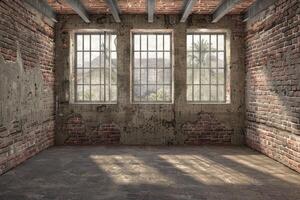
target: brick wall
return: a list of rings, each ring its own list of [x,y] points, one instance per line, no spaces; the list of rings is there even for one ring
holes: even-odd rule
[[[0,174],[19,164],[30,157],[44,149],[54,144],[54,108],[55,104],[54,91],[54,42],[53,38],[54,32],[52,25],[45,23],[41,16],[37,14],[21,0],[0,0],[0,53],[5,61],[1,60],[0,67],[2,75],[0,91],[1,91],[0,130]],[[15,77],[11,70],[19,74]],[[20,55],[18,59],[16,55]],[[6,98],[5,94],[9,94]]]
[[[256,19],[249,21],[247,25],[246,48],[246,68],[247,72],[246,79],[246,139],[249,146],[290,167],[300,172],[300,56],[300,17],[299,12],[300,8],[300,4],[298,0],[278,0],[275,5],[271,6]]]

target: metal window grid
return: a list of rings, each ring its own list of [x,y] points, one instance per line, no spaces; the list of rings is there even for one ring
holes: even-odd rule
[[[173,86],[172,81],[173,77],[172,66],[172,33],[160,33],[154,32],[144,33],[140,33],[133,33],[132,36],[132,61],[133,59],[132,66],[133,71],[132,80],[132,99],[134,103],[172,103],[173,95]],[[155,70],[155,83],[149,83],[149,70]],[[154,52],[155,56],[155,66],[149,66],[149,54]],[[147,37],[146,44],[146,49],[142,49],[142,36]],[[162,49],[158,50],[158,37],[162,37]],[[149,50],[149,43],[155,43],[155,50]],[[138,49],[136,49],[135,41],[137,36],[139,39]],[[142,69],[146,74],[146,81],[144,78],[142,81]],[[155,36],[155,41],[149,41],[149,36]],[[162,89],[162,98],[158,98],[159,93],[159,89]],[[169,43],[165,44],[165,38],[169,36]],[[158,55],[160,52],[162,55],[162,60],[159,60],[158,59]],[[155,99],[149,99],[150,94],[154,94]],[[146,60],[142,58],[142,53],[146,54]],[[158,77],[162,77],[162,83],[158,81]],[[152,87],[156,89],[154,92],[148,89]],[[142,63],[146,63],[146,67],[142,67]],[[144,91],[141,90],[144,86],[147,89]],[[141,97],[143,96],[143,92],[145,93],[145,98]],[[138,64],[136,66],[136,60],[138,60]],[[159,65],[159,61],[163,64]],[[135,76],[139,73],[139,77]],[[164,45],[169,45],[168,48]],[[139,78],[137,82],[136,78]],[[168,76],[169,80],[166,79]],[[138,54],[138,57],[135,56]]]
[[[197,102],[216,103],[222,103],[226,102],[226,33],[187,33],[187,40],[186,44],[187,48],[186,54],[187,64],[187,92],[191,87],[191,94],[187,93],[186,97],[188,102],[192,102],[193,103]],[[205,54],[206,52],[209,56],[209,62],[208,67],[202,66],[201,56]],[[202,50],[202,44],[201,40],[203,36],[209,37],[208,46],[208,50]],[[208,83],[203,83],[202,77],[202,71],[209,70]],[[212,36],[216,38],[216,49],[214,50],[211,49],[212,43],[211,38]],[[203,99],[203,91],[204,87],[208,87],[208,94],[204,94],[208,96],[208,99]],[[194,41],[195,37],[199,37],[199,44],[198,49],[195,49]],[[214,69],[216,72],[216,83],[212,83],[212,73]],[[223,47],[219,49],[219,36],[223,36]],[[223,66],[219,66],[219,54],[222,55],[223,53]],[[214,67],[212,67],[212,56],[215,52],[216,58],[216,62]],[[212,98],[212,85],[216,90],[216,96],[214,100]],[[198,71],[199,76],[197,84],[194,78],[195,71]],[[200,60],[197,68],[194,57],[197,55]],[[220,82],[219,78],[219,72],[223,71],[223,74],[221,74],[223,81],[223,83]],[[192,55],[192,59],[191,66],[189,63],[189,55]],[[198,93],[199,98],[195,98],[195,92]],[[191,44],[188,40],[188,37],[192,37]],[[193,75],[192,76],[192,80],[190,80],[189,74]],[[192,48],[190,51],[188,48],[190,45]],[[192,71],[191,73],[188,73],[188,69]]]
[[[116,40],[116,33],[98,32],[100,33],[76,33],[75,36],[75,75],[75,82],[74,86],[75,96],[75,102],[82,103],[86,102],[89,103],[117,103],[117,57],[116,46],[113,50],[111,47],[111,40],[113,36]],[[92,50],[92,36],[98,36],[99,40],[99,45],[98,50]],[[92,67],[92,53],[99,53],[98,67]],[[92,83],[92,71],[96,71],[99,70],[99,75],[96,74],[96,78],[98,83]],[[88,43],[89,48],[85,50],[85,37],[90,38],[88,39],[89,45]],[[116,74],[114,83],[112,81],[112,69],[114,69]],[[111,55],[115,53],[115,66],[112,65],[112,60]],[[81,43],[82,49],[78,49],[78,40],[81,36]],[[81,66],[79,66],[78,59],[78,55],[82,56],[81,57]],[[92,94],[94,94],[97,93],[98,98],[92,98]],[[85,60],[85,55],[88,55],[88,61]],[[78,82],[80,76],[83,81]],[[92,91],[92,88],[96,88],[96,91]],[[86,83],[85,79],[90,81]],[[114,89],[114,95],[111,94]],[[88,66],[84,65],[88,62]],[[86,74],[85,71],[89,71]]]

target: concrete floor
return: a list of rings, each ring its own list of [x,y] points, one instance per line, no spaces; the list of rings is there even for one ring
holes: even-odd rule
[[[227,200],[232,199],[241,200],[295,200],[300,199],[300,175],[295,172],[263,155],[243,147],[217,147],[213,146],[197,147],[102,147],[54,147],[41,153],[0,177],[0,199],[7,200],[43,199],[80,200],[103,200],[191,200],[214,199]]]

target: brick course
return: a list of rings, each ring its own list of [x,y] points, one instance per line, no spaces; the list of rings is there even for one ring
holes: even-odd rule
[[[38,68],[42,71],[43,86],[42,91],[47,90],[47,94],[41,97],[43,108],[42,112],[47,114],[46,118],[42,120],[31,119],[31,113],[26,110],[26,116],[22,116],[22,120],[15,119],[6,126],[0,123],[0,174],[3,173],[44,149],[54,144],[54,133],[55,125],[54,120],[55,112],[54,107],[55,103],[54,99],[54,84],[55,80],[54,75],[54,42],[53,38],[54,32],[52,27],[46,23],[39,17],[20,0],[2,0],[0,3],[0,53],[7,62],[17,62],[17,50],[19,46],[23,64],[24,70],[29,70]],[[32,102],[30,98],[35,98],[31,93],[28,97],[28,103]]]
[[[278,0],[275,5],[271,6],[256,19],[248,22],[247,26],[246,47],[246,67],[247,71],[246,86],[246,128],[247,132],[246,137],[249,146],[294,169],[300,172],[300,78],[300,61],[299,57],[300,53],[300,18],[299,14],[300,4],[298,0]]]

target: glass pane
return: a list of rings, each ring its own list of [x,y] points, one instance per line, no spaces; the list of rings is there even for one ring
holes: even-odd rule
[[[200,63],[199,54],[198,52],[194,52],[193,57],[193,67],[195,68],[199,68],[200,67]]]
[[[105,78],[105,71],[103,67],[102,69],[100,69],[101,74],[100,75],[100,80],[101,84],[104,84]]]
[[[100,35],[91,35],[91,50],[95,50],[96,51],[100,50]]]
[[[225,101],[224,89],[224,85],[219,85],[218,88],[218,100],[221,101]]]
[[[109,68],[105,68],[105,83],[107,87],[109,87],[110,79],[110,69]]]
[[[200,41],[200,36],[198,35],[194,35],[194,36],[193,40],[194,38],[193,45],[193,51],[195,52],[199,52],[200,50],[200,44],[201,46]]]
[[[116,101],[117,99],[117,86],[116,85],[112,85],[111,88],[111,99],[109,100],[113,101]]]
[[[111,45],[110,50],[115,51],[116,51],[117,41],[116,35],[111,35],[111,41],[110,39]]]
[[[193,53],[192,52],[188,52],[187,55],[187,68],[192,68],[193,66]]]
[[[92,69],[91,73],[92,75],[91,80],[91,84],[100,84],[100,69]]]
[[[218,35],[218,51],[224,51],[224,45],[225,47],[224,42],[224,35]]]
[[[134,50],[136,51],[140,50],[140,35],[134,35]]]
[[[147,68],[147,53],[146,52],[142,52],[141,55],[142,56],[141,59],[141,67],[143,68]]]
[[[159,84],[163,84],[164,75],[163,70],[164,69],[158,69],[157,72],[157,83]]]
[[[164,35],[164,50],[165,50],[169,51],[170,49],[170,44],[171,46],[170,39],[170,35]]]
[[[100,100],[102,101],[106,100],[104,99],[105,95],[104,85],[101,85],[100,88]]]
[[[211,35],[211,51],[216,51],[217,49],[217,36],[215,35]]]
[[[217,101],[217,86],[212,85],[211,88],[211,101]]]
[[[194,74],[194,84],[200,84],[200,70],[198,69],[194,69],[193,76]]]
[[[100,85],[95,85],[97,86],[91,86],[91,100],[94,101],[100,101]]]
[[[163,58],[163,53],[162,52],[158,52],[157,55],[157,67],[159,68],[163,68],[163,63],[164,65]]]
[[[148,101],[156,101],[156,86],[154,85],[149,85],[148,88],[148,95],[149,93],[148,97]]]
[[[148,72],[148,84],[156,84],[156,70],[154,69],[149,69]]]
[[[147,86],[143,85],[141,87],[141,101],[146,101],[147,99]]]
[[[218,83],[220,84],[224,84],[224,78],[225,74],[224,76],[224,70],[223,69],[219,69],[218,72]]]
[[[134,84],[140,84],[141,83],[140,80],[140,70],[136,69],[135,71],[134,69]]]
[[[90,86],[88,85],[84,85],[84,100],[90,100]]]
[[[193,46],[193,42],[192,38],[193,40],[193,35],[187,35],[187,42],[186,40],[187,46],[187,51],[192,51]]]
[[[204,51],[209,51],[209,45],[210,43],[209,39],[209,35],[201,35],[201,50]]]
[[[83,87],[84,86],[81,85],[77,86],[77,99],[78,101],[82,101],[83,99]]]
[[[100,66],[100,53],[98,52],[92,52],[91,55],[91,67],[94,68],[99,68]]]
[[[223,52],[219,52],[218,55],[218,68],[224,68],[224,53]]]
[[[163,50],[163,35],[157,35],[157,50]]]
[[[140,68],[140,52],[135,52],[134,55],[134,68]]]
[[[81,69],[77,69],[77,75],[76,73],[77,79],[77,84],[83,84],[83,70]]]
[[[163,100],[164,92],[163,94],[164,88],[163,90],[163,85],[157,85],[157,101],[163,101],[164,99]]]
[[[106,101],[110,101],[110,88],[108,84],[106,85],[105,86],[105,99]]]
[[[149,51],[154,50],[152,51],[156,50],[156,35],[151,34],[149,35],[148,36],[148,50],[151,50]]]
[[[210,96],[209,90],[209,86],[207,85],[201,85],[201,100],[204,101],[208,101]]]
[[[172,87],[168,86],[164,86],[164,95],[165,101],[170,101],[171,99],[171,89],[170,88]]]
[[[156,68],[156,53],[154,52],[149,52],[148,55],[148,68]]]
[[[211,52],[211,68],[217,68],[217,53],[215,52]]]
[[[84,50],[90,50],[90,35],[84,35]]]
[[[83,38],[82,40],[83,36],[81,35],[77,35],[77,42],[76,46],[77,44],[77,49],[78,51],[82,51],[83,50],[82,45],[83,47],[82,41],[83,43]]]
[[[193,82],[193,70],[191,69],[187,69],[187,84],[192,84]]]
[[[201,68],[209,68],[210,66],[210,57],[209,52],[201,52]]]
[[[217,70],[215,69],[211,69],[211,84],[217,84]]]
[[[141,84],[147,84],[147,69],[141,69]]]
[[[117,53],[115,52],[111,52],[111,67],[116,68],[117,66]]]
[[[200,86],[198,85],[194,85],[194,101],[199,101],[200,99]]]
[[[103,34],[101,34],[100,39],[100,48],[103,52],[105,49],[105,42],[104,38],[105,38]]]
[[[84,84],[90,84],[90,69],[84,69]]]
[[[77,68],[82,68],[83,67],[82,64],[83,66],[82,59],[82,52],[77,52]]]
[[[135,101],[139,101],[140,99],[140,86],[134,86],[134,99]]]
[[[171,84],[171,70],[169,69],[165,69],[164,72],[164,84]]]
[[[104,54],[105,56],[104,52],[101,52],[100,55],[100,67],[103,68],[104,68],[106,63],[105,57]]]
[[[90,52],[84,52],[84,68],[90,68]]]
[[[210,70],[208,69],[201,69],[201,84],[209,84],[209,80],[211,80],[209,78],[210,74]]]
[[[164,67],[166,68],[170,68],[171,67],[170,64],[170,53],[169,52],[165,52],[164,55]]]
[[[115,68],[111,68],[111,84],[117,84],[117,69]]]
[[[147,35],[141,35],[141,50],[147,50]]]
[[[193,99],[193,87],[192,89],[193,86],[192,85],[188,85],[187,88],[187,101],[192,101]]]

